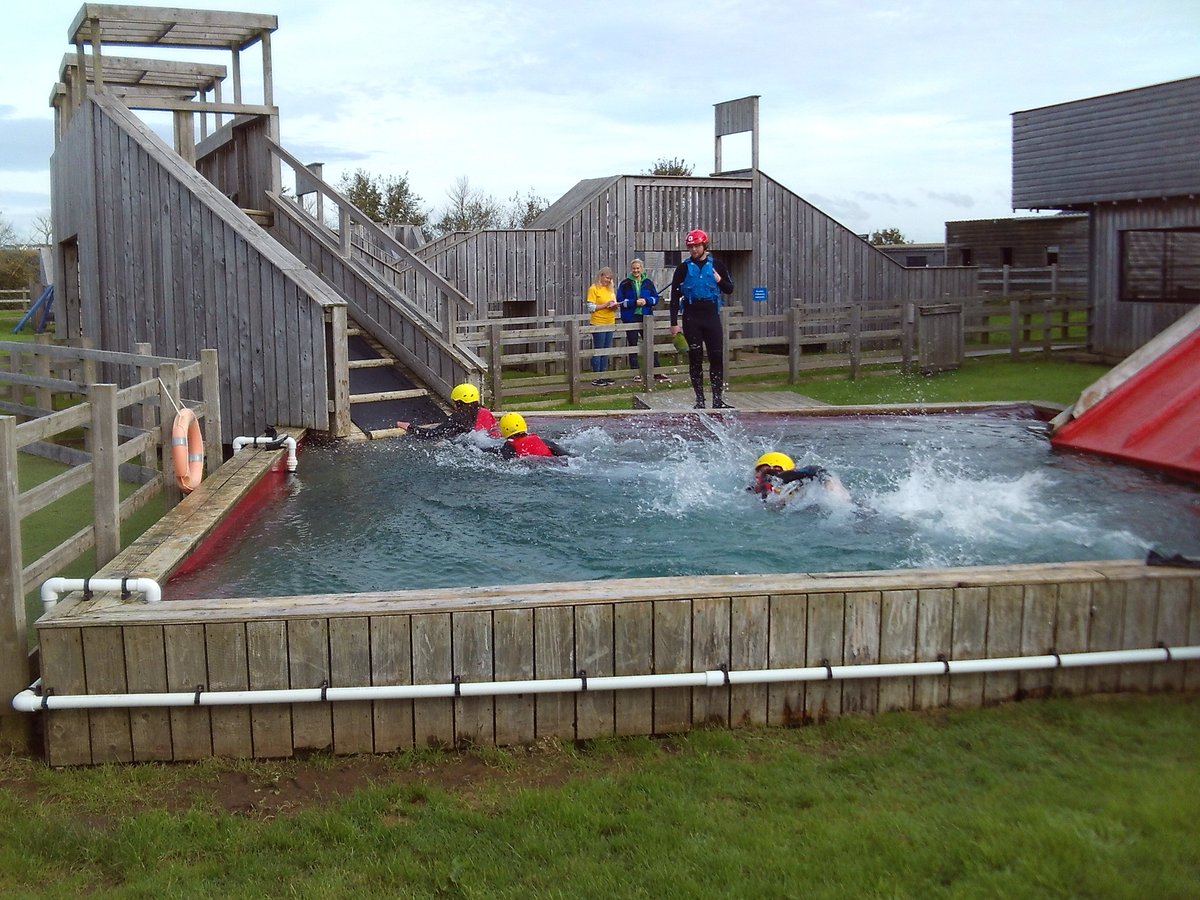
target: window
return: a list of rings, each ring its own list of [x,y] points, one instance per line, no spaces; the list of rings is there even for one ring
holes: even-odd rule
[[[905,263],[906,267],[928,267],[928,258],[924,255],[907,255],[905,258]]]
[[[1014,265],[1014,252],[1012,247],[1001,247],[1002,264],[1004,266],[1010,266]]]
[[[973,254],[971,248],[960,248],[960,266],[970,266],[974,265],[973,260]]]
[[[1120,300],[1127,302],[1171,302],[1200,303],[1200,229],[1165,230],[1129,230],[1120,232]]]
[[[1058,264],[1059,260],[1059,247],[1056,245],[1051,245],[1046,248],[1046,265],[1050,266]]]

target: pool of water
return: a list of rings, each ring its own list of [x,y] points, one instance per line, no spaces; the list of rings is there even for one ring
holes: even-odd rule
[[[771,416],[528,420],[535,431],[557,440],[575,455],[570,461],[504,461],[471,445],[420,446],[401,441],[317,446],[303,451],[299,469],[253,518],[231,533],[208,562],[169,582],[166,598],[259,596],[682,575],[851,571],[1144,557],[1149,549],[1200,556],[1200,491],[1125,465],[1052,451],[1033,410],[1013,409],[985,413],[846,418]],[[806,498],[782,509],[767,508],[745,490],[754,460],[769,449],[787,452],[799,465],[820,464],[842,477],[853,502]]]

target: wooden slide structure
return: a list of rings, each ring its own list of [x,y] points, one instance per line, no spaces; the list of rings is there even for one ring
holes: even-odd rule
[[[1156,336],[1083,392],[1077,402],[1052,423],[1052,444],[1057,448],[1089,452],[1159,471],[1177,478],[1200,483],[1200,306]]]

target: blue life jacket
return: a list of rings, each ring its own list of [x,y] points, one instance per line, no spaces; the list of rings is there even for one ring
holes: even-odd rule
[[[710,301],[716,303],[719,313],[722,306],[722,295],[715,277],[712,257],[710,255],[702,266],[698,265],[691,259],[686,260],[687,274],[682,286],[684,299],[687,304],[696,301]]]

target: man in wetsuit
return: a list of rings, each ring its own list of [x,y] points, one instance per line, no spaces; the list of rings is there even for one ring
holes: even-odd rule
[[[699,229],[688,232],[686,239],[689,258],[678,265],[672,278],[670,305],[671,332],[673,336],[682,332],[688,342],[690,379],[696,396],[695,409],[705,409],[705,396],[703,388],[703,361],[706,349],[709,363],[709,380],[712,393],[712,409],[733,409],[723,399],[723,336],[720,318],[722,295],[732,294],[735,285],[725,264],[711,255],[708,248],[709,239],[707,233]],[[682,308],[682,328],[677,323]]]
[[[469,383],[456,385],[451,394],[453,412],[442,422],[429,425],[413,425],[407,422],[397,422],[397,428],[407,428],[406,435],[419,440],[432,440],[449,439],[475,431],[484,433],[494,437],[498,436],[496,420],[491,411],[481,405],[481,394],[477,387]]]

